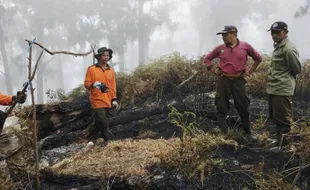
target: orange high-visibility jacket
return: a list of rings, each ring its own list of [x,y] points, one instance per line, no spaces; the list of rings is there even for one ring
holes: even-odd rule
[[[6,105],[4,106],[9,105],[11,105],[13,101],[12,96],[6,95],[4,95],[0,93],[0,105]]]
[[[98,63],[89,67],[88,67],[85,78],[84,85],[86,89],[90,90],[90,99],[91,105],[93,109],[100,108],[111,108],[111,104],[112,100],[116,100],[117,99],[116,94],[116,85],[115,74],[111,67],[105,70],[98,64]],[[98,81],[104,83],[109,89],[110,90],[106,93],[101,92],[99,89],[91,87],[94,82]]]

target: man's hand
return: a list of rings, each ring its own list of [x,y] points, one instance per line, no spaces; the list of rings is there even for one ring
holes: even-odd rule
[[[217,67],[213,67],[213,65],[208,65],[207,68],[208,71],[210,71],[215,74],[221,76],[222,74],[221,70]]]
[[[113,100],[112,103],[112,108],[116,110],[119,110],[120,108],[120,107],[116,100]]]
[[[243,77],[247,77],[253,74],[257,68],[260,62],[261,61],[255,61],[252,65],[249,70],[244,73]]]
[[[243,73],[242,77],[248,77],[253,74],[251,73],[253,72],[248,71],[247,71]]]
[[[12,97],[13,101],[15,101],[21,104],[25,103],[27,96],[25,93],[21,93],[21,91],[18,91],[16,96],[14,96]]]
[[[212,68],[211,71],[212,72],[217,75],[221,76],[222,74],[221,70],[217,68]]]
[[[109,90],[107,86],[103,83],[98,81],[97,81],[91,86],[94,88],[96,88],[100,90],[104,93],[108,92]]]

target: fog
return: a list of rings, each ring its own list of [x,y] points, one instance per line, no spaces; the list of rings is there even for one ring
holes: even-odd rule
[[[28,45],[24,40],[37,37],[37,42],[51,50],[62,50],[74,52],[86,52],[90,50],[91,46],[96,45],[96,49],[103,46],[112,48],[115,54],[110,64],[118,64],[114,67],[117,72],[132,73],[139,64],[146,64],[153,59],[176,52],[191,58],[195,58],[203,55],[222,42],[221,37],[215,34],[225,25],[234,24],[239,30],[238,37],[241,41],[246,41],[259,51],[271,55],[273,48],[273,43],[270,35],[267,31],[273,22],[281,20],[288,24],[290,39],[297,47],[303,60],[309,58],[310,32],[308,8],[309,8],[309,1],[303,0],[188,0],[99,0],[68,0],[64,1],[58,0],[31,0],[27,1],[9,0],[0,0],[0,83],[1,87],[0,92],[6,94],[13,94],[22,89],[22,84],[27,81]],[[56,90],[60,88],[67,92],[83,83],[87,67],[93,64],[92,54],[85,57],[77,57],[66,55],[56,55],[52,56],[45,53],[40,63],[38,73],[33,84],[36,89],[36,97],[37,103],[45,103],[51,101],[45,93],[49,90]],[[35,62],[40,51],[39,47],[34,47],[34,53],[33,62]],[[300,9],[303,13],[299,18],[293,17]],[[29,98],[25,105],[30,105],[31,102]]]

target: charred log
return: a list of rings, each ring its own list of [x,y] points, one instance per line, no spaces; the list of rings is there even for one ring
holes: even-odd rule
[[[84,135],[83,131],[77,131],[75,132],[66,133],[62,134],[58,134],[56,133],[45,138],[40,141],[39,144],[40,149],[48,149],[57,147],[70,144],[74,142],[80,138],[84,136]]]

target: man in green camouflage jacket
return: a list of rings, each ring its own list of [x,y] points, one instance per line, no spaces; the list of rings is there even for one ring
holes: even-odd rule
[[[271,31],[271,35],[274,42],[274,50],[272,56],[271,65],[269,69],[267,83],[267,92],[269,97],[268,105],[269,103],[269,116],[273,121],[276,126],[277,144],[279,144],[283,134],[289,133],[291,128],[292,122],[292,97],[294,93],[296,84],[296,75],[300,73],[301,69],[301,64],[299,58],[299,54],[294,44],[289,40],[287,36],[288,32],[288,27],[286,23],[280,21],[274,23],[268,31]]]

